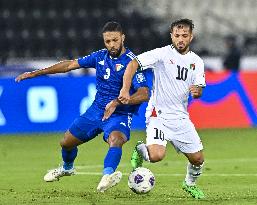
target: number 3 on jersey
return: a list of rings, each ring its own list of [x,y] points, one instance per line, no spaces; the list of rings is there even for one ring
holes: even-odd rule
[[[104,79],[107,79],[105,80],[109,79],[110,75],[111,71],[110,73],[110,68],[106,68],[106,74],[104,75]]]

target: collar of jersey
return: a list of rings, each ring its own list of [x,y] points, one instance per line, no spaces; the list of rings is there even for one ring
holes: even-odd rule
[[[180,54],[174,46],[172,43],[170,46],[172,50],[173,50],[178,54],[182,56],[185,56],[189,53],[191,53],[190,49],[186,54],[183,54],[185,55]]]

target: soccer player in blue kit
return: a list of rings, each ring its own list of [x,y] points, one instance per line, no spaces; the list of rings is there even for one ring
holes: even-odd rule
[[[74,162],[78,151],[77,146],[93,139],[99,134],[104,132],[103,138],[109,145],[109,149],[105,157],[104,162],[103,176],[97,188],[98,192],[103,192],[117,184],[121,180],[122,174],[120,171],[115,171],[122,157],[122,147],[130,138],[130,126],[133,114],[137,113],[140,103],[148,101],[149,95],[149,90],[143,73],[137,73],[133,79],[133,85],[131,90],[131,97],[128,105],[123,105],[117,98],[122,87],[123,75],[128,63],[136,56],[127,48],[124,45],[125,36],[119,23],[115,22],[107,22],[102,29],[103,40],[106,48],[92,53],[84,57],[74,60],[68,60],[60,62],[52,66],[46,68],[24,73],[20,75],[16,78],[16,82],[46,74],[64,73],[79,68],[96,68],[96,84],[97,92],[94,101],[85,113],[78,117],[74,121],[66,132],[60,143],[62,148],[63,165],[55,169],[51,170],[44,176],[44,180],[48,182],[57,181],[60,177],[73,175],[75,173],[74,166]]]

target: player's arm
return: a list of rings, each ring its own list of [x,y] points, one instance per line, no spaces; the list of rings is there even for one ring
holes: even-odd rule
[[[127,104],[130,105],[140,104],[149,100],[149,88],[147,87],[141,87],[139,88],[138,88],[136,92],[132,95],[130,97],[130,99],[129,99]],[[118,105],[119,105],[123,104],[118,98],[116,99],[115,100],[117,104]]]
[[[135,74],[139,65],[136,59],[135,59],[131,61],[130,62],[127,66],[123,77],[123,86],[120,92],[118,99],[121,103],[126,104],[128,104],[130,99],[129,91],[130,89],[133,77]]]
[[[46,68],[42,69],[35,70],[30,72],[26,72],[16,77],[15,81],[18,82],[22,81],[23,80],[36,77],[41,75],[52,74],[61,73],[65,73],[75,69],[79,68],[80,66],[78,62],[78,60],[65,60]]]
[[[123,77],[123,86],[120,92],[120,94],[118,98],[123,104],[127,104],[129,102],[129,98],[130,98],[129,92],[133,77],[135,74],[138,68],[140,67],[141,70],[145,70],[146,69],[156,67],[153,65],[159,61],[161,61],[163,57],[163,52],[162,48],[156,48],[158,49],[151,50],[143,53],[137,56],[136,59],[133,60],[128,64]]]
[[[205,78],[204,67],[204,63],[201,58],[199,60],[196,65],[197,70],[194,71],[193,80],[192,84],[189,89],[190,93],[191,91],[191,96],[195,99],[199,98],[201,97],[203,92],[203,88],[206,87]]]
[[[132,95],[131,95],[129,100],[128,103],[129,105],[140,104],[149,100],[149,88],[147,87],[142,87],[138,88],[136,92]]]
[[[128,104],[130,105],[141,104],[141,103],[149,100],[149,88],[147,87],[139,87],[136,92],[132,95],[131,96],[129,100],[128,99]],[[117,107],[118,106],[123,104],[118,98],[111,101],[111,102],[106,105],[105,112],[103,117],[102,120],[105,120],[109,118],[116,109]]]

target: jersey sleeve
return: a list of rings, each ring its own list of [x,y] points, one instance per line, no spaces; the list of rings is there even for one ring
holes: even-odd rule
[[[87,68],[94,68],[96,67],[96,63],[98,54],[98,52],[94,52],[86,56],[79,58],[78,57],[78,62],[80,66],[80,67]]]
[[[202,60],[200,60],[196,63],[195,68],[193,81],[193,85],[197,85],[202,87],[206,87],[205,77],[204,68],[204,64]]]
[[[141,87],[149,87],[147,83],[147,81],[145,76],[143,72],[137,72],[134,76],[132,80],[132,87],[136,90]]]
[[[156,49],[145,52],[137,56],[136,55],[136,59],[138,62],[140,67],[139,70],[144,70],[150,68],[154,68],[156,63],[160,61],[161,59],[161,50],[160,48],[156,48]]]

